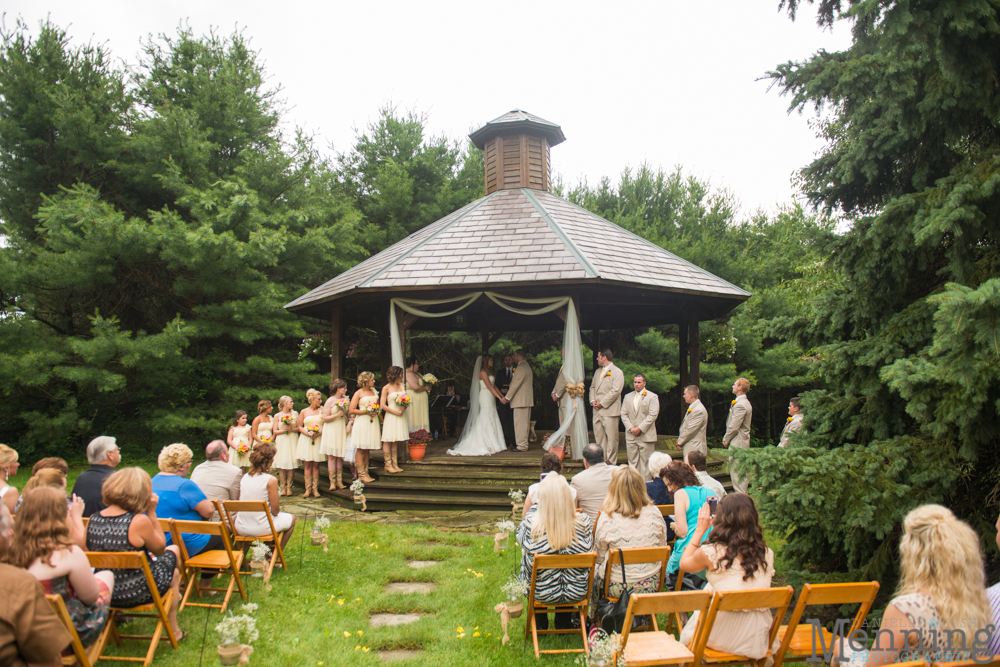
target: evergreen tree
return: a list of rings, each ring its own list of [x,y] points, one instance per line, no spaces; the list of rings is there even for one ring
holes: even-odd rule
[[[821,25],[842,19],[853,22],[852,47],[836,54],[822,51],[803,63],[786,63],[770,75],[798,110],[809,105],[832,110],[832,117],[821,126],[827,144],[821,155],[801,172],[803,188],[813,204],[854,220],[849,232],[825,239],[826,265],[816,274],[822,286],[799,284],[805,306],[798,314],[775,319],[772,330],[815,352],[814,370],[826,386],[804,397],[807,434],[796,439],[794,448],[748,456],[747,469],[756,481],[763,517],[788,533],[788,551],[801,565],[853,572],[860,577],[884,577],[893,571],[901,518],[914,506],[929,502],[945,502],[972,523],[987,542],[993,539],[997,487],[1000,336],[996,314],[1000,301],[997,254],[1000,235],[1000,105],[1000,6],[964,0],[924,0],[908,3],[823,1],[818,5]],[[794,16],[798,2],[785,3]]]

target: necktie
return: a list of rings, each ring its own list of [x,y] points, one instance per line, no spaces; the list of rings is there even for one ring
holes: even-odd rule
[[[640,394],[636,393],[634,397],[633,403],[633,407],[636,412],[638,412],[639,402],[640,398]]]

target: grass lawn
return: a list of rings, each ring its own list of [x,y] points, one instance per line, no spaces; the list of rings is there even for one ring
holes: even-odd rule
[[[250,664],[277,666],[384,664],[377,652],[418,648],[421,653],[398,664],[415,665],[521,665],[535,662],[531,647],[523,639],[525,615],[512,621],[508,631],[512,640],[503,647],[499,617],[492,608],[504,598],[499,589],[516,566],[516,549],[494,554],[492,536],[444,532],[424,524],[399,525],[343,522],[329,526],[329,552],[310,545],[306,530],[298,529],[287,550],[290,571],[276,570],[268,593],[260,580],[247,577],[249,600],[260,605],[255,615],[260,633]],[[216,624],[221,614],[191,607],[180,614],[179,623],[187,635],[176,652],[163,641],[153,664],[163,667],[218,664]],[[382,612],[422,614],[420,620],[410,625],[370,628],[369,616]],[[435,582],[437,589],[429,594],[386,593],[385,585],[401,581]],[[582,644],[579,636],[545,636],[543,647],[571,648]],[[145,650],[136,643],[122,648],[110,646],[110,654],[138,656]],[[545,665],[572,665],[574,656],[544,656]],[[419,569],[409,568],[407,560],[439,560],[438,564]],[[146,620],[124,626],[128,634],[147,626]],[[241,601],[232,607],[239,614]]]

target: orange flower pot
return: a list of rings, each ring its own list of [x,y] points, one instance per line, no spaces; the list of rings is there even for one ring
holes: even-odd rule
[[[548,451],[557,455],[561,461],[564,460],[565,448],[564,444],[559,446],[554,446],[550,447]]]
[[[418,461],[423,460],[426,452],[426,443],[421,444],[411,444],[408,446],[409,456],[411,460]]]

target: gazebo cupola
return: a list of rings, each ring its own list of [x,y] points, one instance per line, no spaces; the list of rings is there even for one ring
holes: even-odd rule
[[[485,191],[487,195],[499,190],[511,190],[523,188],[550,191],[550,147],[557,145],[566,139],[559,126],[522,110],[516,109],[493,120],[469,135],[474,144],[485,153]]]

